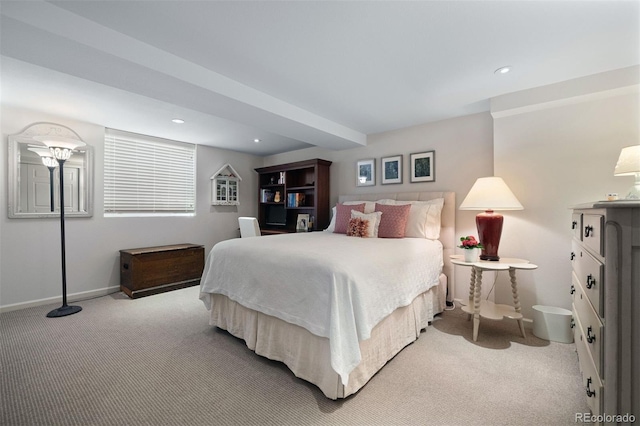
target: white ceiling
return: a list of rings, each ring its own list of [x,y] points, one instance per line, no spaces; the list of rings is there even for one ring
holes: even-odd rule
[[[640,2],[634,1],[262,1],[0,1],[1,76],[3,105],[27,108],[128,131],[264,155],[313,146],[342,149],[366,145],[366,135],[488,110],[490,98],[503,94],[640,64]],[[493,71],[506,64],[514,67],[511,73],[497,76]],[[187,122],[176,126],[169,119],[178,116]]]

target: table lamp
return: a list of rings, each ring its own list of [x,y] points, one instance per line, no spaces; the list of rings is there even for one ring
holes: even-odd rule
[[[501,177],[485,177],[477,179],[473,186],[460,206],[459,210],[485,210],[476,216],[476,225],[480,242],[483,246],[480,257],[481,260],[497,261],[500,259],[498,255],[498,250],[503,224],[503,216],[494,212],[494,210],[521,210],[524,208],[505,183]]]
[[[622,149],[614,171],[614,176],[635,176],[635,182],[626,197],[626,199],[640,199],[640,145],[634,145]]]

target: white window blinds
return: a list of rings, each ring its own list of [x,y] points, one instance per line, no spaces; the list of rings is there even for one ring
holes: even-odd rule
[[[161,139],[107,129],[105,139],[104,170],[104,208],[106,213],[195,213],[195,145],[191,144]]]

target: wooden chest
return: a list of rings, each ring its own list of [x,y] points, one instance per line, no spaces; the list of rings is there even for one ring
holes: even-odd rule
[[[191,286],[198,285],[204,268],[204,246],[192,244],[177,244],[173,245],[120,250],[120,289],[132,298],[136,298]]]

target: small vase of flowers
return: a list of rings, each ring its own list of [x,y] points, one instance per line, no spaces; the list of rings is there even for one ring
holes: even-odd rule
[[[464,249],[464,256],[465,262],[477,262],[478,260],[480,250],[483,248],[482,244],[476,240],[477,239],[473,236],[460,237],[461,244],[457,247]]]

